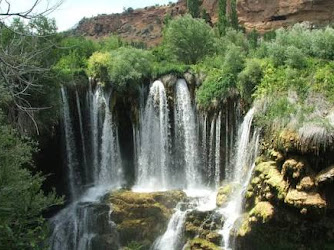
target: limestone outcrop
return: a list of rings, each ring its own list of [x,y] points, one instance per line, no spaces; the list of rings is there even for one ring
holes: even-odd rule
[[[123,247],[135,242],[145,248],[149,248],[156,238],[164,233],[167,227],[168,222],[172,214],[177,203],[186,198],[185,192],[179,191],[172,191],[148,193],[138,193],[124,190],[120,190],[112,193],[106,197],[107,202],[110,204],[111,208],[110,218],[116,225],[117,230],[119,234],[120,242]]]

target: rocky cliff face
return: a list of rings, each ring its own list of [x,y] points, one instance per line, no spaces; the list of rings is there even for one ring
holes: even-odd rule
[[[257,160],[252,179],[248,187],[245,200],[246,212],[237,235],[237,249],[333,249],[334,244],[333,195],[333,186],[334,170],[332,153],[327,151],[314,153],[313,148],[301,149],[298,137],[292,132],[284,131],[268,145],[262,144],[263,150],[262,155]]]
[[[328,24],[334,20],[334,1],[330,0],[276,0],[272,1],[264,0],[239,0],[237,5],[239,18],[240,23],[245,26],[246,30],[250,30],[255,29],[261,33],[262,33],[281,27],[289,26],[299,22],[308,21],[312,24],[321,25]]]
[[[129,10],[121,14],[101,15],[91,18],[84,18],[73,32],[76,34],[98,38],[112,34],[116,34],[128,41],[142,42],[150,46],[158,45],[161,41],[164,18],[169,15],[175,17],[186,13],[186,0],[180,0],[179,2],[165,6],[157,6],[147,7],[143,9]],[[237,5],[240,24],[244,26],[248,32],[254,29],[261,33],[264,33],[277,28],[290,26],[296,23],[306,21],[316,25],[323,25],[334,21],[334,1],[330,0],[274,0],[270,1],[266,0],[238,0]],[[203,0],[202,7],[206,9],[210,16],[212,23],[216,23],[218,15],[218,0]]]

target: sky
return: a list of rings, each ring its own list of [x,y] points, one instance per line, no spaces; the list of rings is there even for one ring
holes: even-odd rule
[[[73,27],[84,17],[90,17],[95,16],[99,14],[105,14],[118,13],[122,12],[124,8],[141,8],[158,4],[162,5],[171,2],[177,2],[177,0],[64,0],[64,2],[53,12],[48,15],[48,16],[56,19],[57,26],[59,31],[63,31],[69,29]],[[36,0],[7,0],[11,5],[11,11],[21,11],[29,9]],[[45,10],[48,1],[50,6],[60,1],[58,0],[40,0],[39,5],[34,9],[37,11]],[[0,1],[0,12],[4,12],[7,7],[5,4],[5,1]]]

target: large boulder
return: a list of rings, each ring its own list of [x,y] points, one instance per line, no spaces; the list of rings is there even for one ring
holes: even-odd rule
[[[172,191],[148,193],[139,193],[121,190],[112,193],[106,198],[111,205],[111,211],[110,218],[117,226],[117,230],[119,234],[121,245],[126,246],[132,242],[136,242],[145,248],[149,248],[156,238],[164,233],[166,229],[169,220],[174,211],[175,205],[186,198],[186,194],[181,191]]]

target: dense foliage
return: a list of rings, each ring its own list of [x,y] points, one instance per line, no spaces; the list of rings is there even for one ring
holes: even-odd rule
[[[205,56],[209,55],[213,52],[214,46],[214,39],[213,35],[212,30],[208,24],[206,24],[204,20],[200,19],[195,19],[188,15],[174,20],[170,22],[165,32],[164,36],[164,40],[170,54],[173,54],[178,60],[187,64],[194,64],[198,62]]]
[[[56,33],[55,22],[41,16],[32,20],[26,24],[16,18],[9,27],[0,22],[0,139],[0,249],[40,249],[48,236],[47,223],[42,213],[52,206],[61,204],[61,200],[56,197],[55,192],[45,194],[41,187],[46,178],[33,167],[33,156],[37,151],[37,144],[32,142],[26,135],[36,136],[36,131],[43,134],[51,133],[52,127],[58,119],[57,115],[59,107],[57,73],[51,69],[56,62],[58,57],[57,47],[60,37]]]

